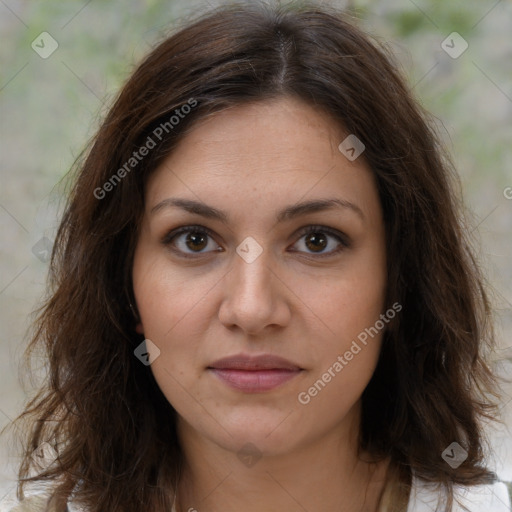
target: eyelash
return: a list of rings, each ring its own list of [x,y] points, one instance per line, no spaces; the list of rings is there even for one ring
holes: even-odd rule
[[[312,233],[321,233],[329,235],[335,238],[341,245],[336,249],[327,253],[307,253],[317,258],[330,257],[342,251],[350,246],[349,242],[343,234],[337,231],[327,227],[318,225],[312,225],[302,229],[299,233],[299,240],[303,237]],[[214,232],[204,226],[196,225],[192,225],[190,226],[185,226],[174,230],[165,235],[161,241],[162,244],[166,246],[170,246],[175,238],[186,233],[193,233],[207,235],[211,238],[214,238]],[[181,257],[193,259],[209,253],[217,251],[209,251],[205,253],[200,252],[194,253],[185,253],[175,249],[171,249],[173,252],[178,253]],[[293,251],[297,253],[302,251]]]

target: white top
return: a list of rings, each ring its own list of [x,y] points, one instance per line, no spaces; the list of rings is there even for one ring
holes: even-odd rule
[[[460,505],[464,505],[469,512],[512,512],[512,508],[507,487],[503,482],[498,482],[492,485],[487,485],[473,486],[469,488],[454,487],[454,501],[453,512],[466,512]],[[442,497],[439,493],[434,490],[435,486],[418,479],[413,479],[412,487],[408,505],[407,512],[431,512],[444,511]]]
[[[455,498],[471,512],[512,512],[512,509],[507,488],[504,483],[500,482],[491,485],[472,486],[468,489],[455,486]],[[418,479],[413,478],[410,500],[408,505],[407,512],[436,512],[440,510],[444,511],[442,504],[442,496],[434,490],[433,486]],[[40,491],[28,497],[21,503],[17,502],[14,496],[5,498],[0,501],[0,512],[45,512],[46,495]],[[83,508],[71,502],[68,505],[69,512],[88,512]],[[455,502],[453,512],[467,512]],[[174,505],[171,512],[176,512]]]

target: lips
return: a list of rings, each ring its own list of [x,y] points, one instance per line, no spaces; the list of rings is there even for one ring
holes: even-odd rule
[[[210,365],[210,368],[218,369],[235,370],[257,371],[260,370],[301,370],[301,368],[295,364],[281,357],[270,355],[251,356],[241,355],[237,355],[225,358],[224,358],[217,361]]]
[[[250,356],[241,354],[221,359],[211,364],[208,368],[212,373],[230,387],[238,390],[250,393],[257,393],[271,390],[298,376],[303,369],[294,363],[278,356],[270,355]]]

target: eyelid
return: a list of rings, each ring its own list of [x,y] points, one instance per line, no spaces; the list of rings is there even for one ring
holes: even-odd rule
[[[163,236],[160,242],[171,251],[183,258],[187,259],[197,259],[213,252],[221,252],[219,250],[195,253],[191,252],[187,253],[171,247],[172,243],[171,242],[177,237],[185,233],[193,232],[204,233],[214,241],[217,235],[210,229],[201,225],[186,225],[172,230]]]
[[[351,246],[350,245],[349,239],[346,234],[336,229],[321,225],[309,225],[301,229],[295,234],[302,236],[314,232],[322,232],[330,235],[338,239],[338,241],[347,247]]]
[[[204,226],[200,225],[187,225],[172,230],[164,235],[164,236],[160,241],[164,244],[169,244],[172,240],[174,238],[179,235],[183,233],[191,232],[195,230],[199,232],[203,232],[209,235],[210,237],[215,238],[216,234],[210,229]]]
[[[329,252],[321,253],[307,252],[295,250],[291,252],[297,253],[306,258],[318,260],[319,259],[333,257],[351,247],[350,238],[342,232],[330,227],[321,225],[308,225],[296,232],[294,236],[298,237],[297,241],[292,245],[294,245],[305,235],[317,232],[324,233],[336,239],[340,245],[339,247]]]
[[[298,238],[294,245],[305,235],[316,232],[322,232],[336,239],[342,247],[331,251],[327,253],[305,253],[302,251],[291,251],[297,253],[304,254],[308,257],[319,258],[333,256],[343,250],[351,246],[349,238],[342,232],[330,227],[321,225],[308,225],[295,232],[293,236]],[[186,225],[172,230],[162,237],[161,242],[164,246],[169,246],[174,239],[182,234],[196,231],[207,235],[215,241],[217,234],[210,229],[201,225]],[[213,251],[193,253],[186,253],[172,250],[186,258],[198,258],[207,254],[221,251]]]

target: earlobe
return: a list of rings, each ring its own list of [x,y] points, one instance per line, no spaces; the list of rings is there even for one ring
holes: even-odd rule
[[[138,334],[144,334],[144,329],[142,323],[138,322],[140,323],[137,323],[135,329]]]

